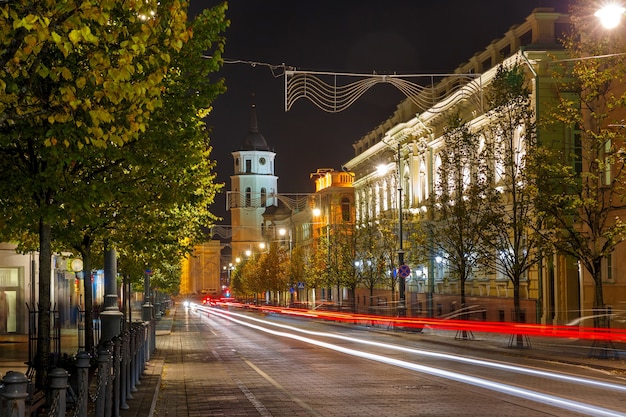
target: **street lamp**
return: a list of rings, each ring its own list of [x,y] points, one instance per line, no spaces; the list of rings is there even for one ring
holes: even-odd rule
[[[595,16],[600,19],[601,24],[607,29],[612,29],[617,27],[621,22],[622,17],[626,11],[626,9],[619,4],[608,4],[603,7],[594,13],[594,17]]]
[[[403,192],[402,183],[403,179],[402,168],[401,145],[398,141],[396,154],[398,173],[398,233],[399,231],[398,239],[399,243],[398,256],[398,267],[396,271],[396,276],[398,280],[399,288],[399,294],[398,315],[402,317],[406,315],[406,303],[405,288],[406,284],[404,276],[401,272],[406,268],[404,265],[403,234],[403,215],[402,211],[403,201],[402,190]],[[378,169],[379,173],[384,173],[384,168],[379,166]]]

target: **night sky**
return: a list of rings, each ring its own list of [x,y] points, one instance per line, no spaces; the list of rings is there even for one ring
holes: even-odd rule
[[[384,1],[356,0],[230,0],[227,15],[232,24],[226,33],[225,59],[249,61],[278,66],[284,64],[299,70],[377,74],[393,73],[402,74],[448,73],[483,49],[494,39],[502,37],[511,26],[522,23],[535,7],[551,7],[567,12],[568,0],[388,0]],[[233,165],[231,152],[238,149],[249,128],[250,106],[256,104],[259,130],[277,155],[275,172],[278,177],[278,191],[282,193],[314,193],[314,184],[308,176],[318,168],[338,168],[354,156],[352,144],[391,116],[404,96],[391,84],[377,84],[346,111],[335,114],[323,112],[306,100],[298,100],[289,112],[284,111],[284,77],[280,68],[272,70],[267,65],[225,64],[219,75],[225,78],[228,91],[214,102],[214,109],[206,121],[211,129],[212,158],[217,161],[218,182],[224,182],[229,191]],[[224,193],[216,199],[212,212],[225,218],[222,224],[228,224]],[[219,3],[213,0],[191,0],[190,14]]]

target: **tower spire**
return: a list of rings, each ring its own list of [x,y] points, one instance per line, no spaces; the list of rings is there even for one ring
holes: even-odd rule
[[[252,103],[250,114],[250,132],[253,133],[258,133],[258,124],[256,112],[256,105]]]

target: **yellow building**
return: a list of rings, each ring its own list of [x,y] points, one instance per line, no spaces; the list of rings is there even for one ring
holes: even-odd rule
[[[220,261],[221,243],[217,240],[212,240],[196,246],[192,254],[183,260],[180,293],[184,295],[191,294],[213,293],[221,291],[220,286],[220,276],[221,272],[220,265]]]

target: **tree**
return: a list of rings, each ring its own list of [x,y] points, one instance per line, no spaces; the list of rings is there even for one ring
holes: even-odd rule
[[[554,78],[557,82],[558,102],[544,120],[548,127],[556,129],[558,124],[565,124],[565,142],[542,146],[543,168],[551,177],[542,174],[540,186],[545,193],[539,203],[548,216],[544,235],[558,251],[577,259],[594,281],[593,309],[604,309],[602,263],[625,237],[626,225],[620,215],[626,199],[622,131],[611,124],[623,125],[625,103],[626,60],[623,54],[625,39],[623,31],[600,33],[591,3],[580,1],[571,6],[572,30],[565,38],[564,45],[571,59],[554,66]]]
[[[290,301],[293,305],[294,299],[294,294],[298,294],[298,283],[303,283],[306,279],[306,272],[307,260],[305,247],[301,245],[296,245],[291,252],[291,255],[289,261],[289,283],[291,294],[291,299]],[[302,300],[297,300],[298,302],[302,302]]]
[[[523,317],[520,302],[520,290],[522,282],[526,280],[528,271],[539,261],[541,238],[536,231],[543,222],[539,213],[534,206],[537,195],[537,187],[526,165],[527,153],[536,147],[536,131],[535,116],[529,97],[529,91],[523,66],[516,62],[510,67],[500,65],[486,95],[490,110],[488,114],[489,122],[485,129],[485,134],[490,142],[493,167],[492,185],[487,196],[488,218],[493,219],[483,234],[484,242],[491,251],[492,265],[499,274],[508,278],[513,285],[514,299],[514,321],[521,321]],[[523,347],[524,339],[518,334],[516,346]]]
[[[364,221],[355,228],[354,236],[355,244],[356,273],[359,280],[369,291],[369,299],[370,308],[374,307],[374,290],[380,286],[383,282],[384,278],[385,263],[380,261],[380,254],[378,250],[378,242],[379,238],[378,231],[375,225],[372,221]]]
[[[305,282],[307,287],[313,289],[313,295],[315,298],[315,290],[324,284],[327,267],[328,251],[327,253],[328,247],[320,241],[324,239],[320,235],[320,237],[310,250],[308,250],[305,256]],[[313,304],[317,301],[313,298]]]
[[[455,116],[451,118],[443,136],[442,149],[436,156],[440,162],[437,169],[437,182],[434,186],[435,190],[432,198],[430,211],[432,215],[430,221],[424,223],[426,234],[432,237],[429,253],[439,255],[444,259],[449,271],[459,281],[461,296],[461,307],[465,307],[466,303],[465,285],[467,280],[471,278],[476,268],[485,264],[490,255],[482,239],[482,233],[493,221],[487,209],[489,189],[493,186],[489,178],[489,166],[490,158],[479,132],[472,132],[468,125]],[[463,338],[468,335],[464,331]]]
[[[288,255],[283,247],[275,242],[270,242],[268,252],[261,254],[258,261],[258,268],[257,272],[263,285],[263,291],[269,291],[272,296],[272,303],[277,303],[278,299],[278,295],[286,290],[289,284],[289,280],[288,273],[289,269],[288,262]]]
[[[399,247],[399,243],[397,231],[399,227],[399,222],[397,218],[391,218],[390,213],[383,214],[379,217],[376,225],[376,229],[378,236],[376,249],[380,272],[384,276],[388,276],[389,287],[391,290],[391,301],[394,306],[396,303],[396,290],[399,279],[396,272],[399,266],[397,262],[398,258],[397,252]]]
[[[352,311],[357,312],[357,304],[356,289],[361,282],[361,278],[358,272],[356,252],[356,235],[354,231],[354,224],[350,223],[344,223],[337,225],[340,238],[339,246],[340,256],[340,260],[341,279],[345,287],[349,289],[352,296]]]
[[[118,150],[142,137],[148,129],[155,111],[163,107],[168,85],[178,68],[172,68],[172,58],[180,52],[193,33],[187,23],[186,4],[174,0],[141,2],[131,5],[113,1],[56,2],[51,0],[32,2],[21,0],[0,6],[0,150],[4,161],[3,171],[10,172],[0,186],[2,195],[9,196],[0,202],[3,218],[11,220],[10,229],[4,223],[2,232],[4,239],[25,241],[24,234],[39,236],[40,269],[38,311],[37,384],[40,388],[46,379],[49,359],[51,253],[57,232],[52,225],[67,224],[68,211],[75,214],[94,205],[106,208],[108,200],[103,183],[95,180],[84,182],[79,194],[75,187],[82,180],[116,165]],[[88,247],[93,243],[94,237],[80,234]],[[215,22],[218,29],[224,26],[217,13]],[[209,64],[213,70],[219,61],[219,57]],[[38,248],[22,245],[23,250],[34,250]]]

